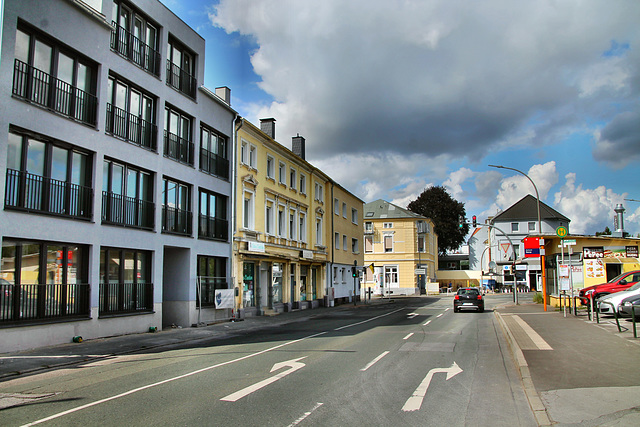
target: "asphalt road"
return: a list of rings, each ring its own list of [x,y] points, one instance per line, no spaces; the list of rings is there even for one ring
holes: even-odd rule
[[[453,313],[450,299],[407,298],[390,305],[377,305],[330,312],[306,321],[221,340],[201,340],[184,345],[116,357],[15,379],[0,384],[0,392],[42,397],[32,403],[0,410],[0,425],[122,426],[174,425],[315,426],[399,426],[532,426],[536,424],[510,353],[492,309],[496,304],[506,301],[508,296],[487,296],[485,313]]]

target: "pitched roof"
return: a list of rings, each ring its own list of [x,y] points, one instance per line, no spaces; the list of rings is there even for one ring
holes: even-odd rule
[[[381,199],[364,204],[364,220],[370,219],[393,218],[404,218],[427,219],[426,217],[420,215]]]
[[[531,195],[528,194],[519,201],[497,215],[493,218],[493,222],[498,221],[527,220],[537,220],[537,199]],[[560,220],[570,222],[570,219],[566,217],[540,200],[540,216],[541,220]]]

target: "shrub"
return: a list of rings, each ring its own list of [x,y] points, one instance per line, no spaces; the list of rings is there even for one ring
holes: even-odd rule
[[[543,297],[541,292],[536,292],[533,296],[533,302],[536,303],[540,304],[543,303]]]

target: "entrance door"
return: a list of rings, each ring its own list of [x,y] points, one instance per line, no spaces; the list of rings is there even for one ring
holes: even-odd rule
[[[384,282],[386,287],[391,288],[395,288],[399,287],[398,276],[398,266],[384,266]]]
[[[317,298],[317,269],[316,267],[312,267],[311,272],[311,290],[312,300],[316,300]]]

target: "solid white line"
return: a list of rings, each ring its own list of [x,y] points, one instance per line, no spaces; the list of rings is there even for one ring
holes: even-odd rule
[[[409,338],[413,335],[414,335],[414,333],[410,333],[404,337],[403,340],[407,340]]]
[[[25,426],[30,426],[39,424],[76,412],[132,394],[177,380],[185,378],[220,367],[228,365],[257,356],[304,340],[326,334],[326,331],[311,335],[295,340],[283,343],[273,347],[228,361],[207,367],[178,376],[137,388],[128,391],[120,394],[103,399],[80,406],[24,425]]]
[[[532,328],[522,319],[516,315],[512,317],[521,327],[530,338],[533,342],[538,348],[540,350],[553,350],[551,346]]]
[[[381,318],[392,314],[401,311],[405,308],[401,308],[382,315],[377,316],[363,321],[347,325],[337,328],[333,329],[336,331],[344,329],[362,324]]]
[[[427,322],[422,325],[425,326],[426,326],[430,324],[432,320],[428,320]]]
[[[303,421],[316,410],[321,407],[324,404],[319,402],[310,410],[311,411],[305,412],[306,413],[287,427],[292,427],[297,425],[301,423]]]
[[[452,308],[449,307],[445,309],[445,312],[450,310]]]
[[[361,371],[365,371],[367,370],[376,363],[389,353],[389,351],[385,351],[374,359],[368,364],[365,367],[361,369]]]

